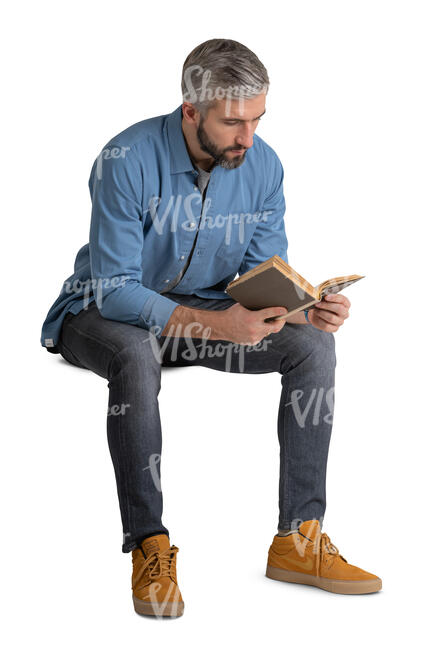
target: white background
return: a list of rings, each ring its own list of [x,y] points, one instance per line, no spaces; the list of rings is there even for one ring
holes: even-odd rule
[[[418,280],[420,200],[420,23],[417,2],[337,1],[168,3],[102,2],[16,2],[2,18],[3,108],[2,126],[3,284],[2,524],[1,577],[8,647],[78,648],[196,648],[231,647],[232,643],[277,647],[308,644],[313,648],[373,648],[389,642],[409,643],[416,633],[419,562],[419,335]],[[179,582],[186,605],[183,618],[163,622],[136,616],[131,605],[131,555],[121,553],[122,534],[113,469],[106,441],[107,381],[71,366],[39,346],[41,325],[65,278],[72,274],[75,252],[88,241],[90,210],[88,179],[94,158],[112,136],[139,120],[173,111],[181,102],[180,79],[183,60],[197,44],[214,37],[234,38],[249,46],[267,66],[271,82],[266,113],[257,131],[277,152],[285,168],[286,223],[290,264],[314,284],[338,274],[359,273],[367,278],[345,291],[352,303],[350,318],[335,336],[338,362],[334,425],[328,467],[328,504],[323,527],[348,561],[383,577],[384,591],[370,596],[339,596],[313,588],[276,582],[264,577],[268,548],[276,531],[279,460],[276,421],[281,385],[281,375],[240,376],[199,368],[163,369],[160,403],[164,438],[163,458],[164,522],[179,549]]]

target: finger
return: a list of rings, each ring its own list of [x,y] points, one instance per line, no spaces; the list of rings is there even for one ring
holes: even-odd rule
[[[323,301],[325,301],[328,303],[342,303],[343,305],[349,309],[351,305],[351,303],[347,297],[345,295],[341,294],[328,294],[324,296]]]
[[[261,316],[263,320],[267,318],[282,315],[288,314],[288,310],[284,307],[269,307],[271,308],[266,308],[259,310],[258,309],[259,316]]]
[[[320,329],[327,332],[336,332],[339,328],[339,326],[332,324],[327,322],[321,318],[318,317],[316,313],[314,313],[314,315],[312,319],[312,324],[319,329]]]
[[[324,309],[317,308],[313,311],[315,311],[315,315],[324,322],[339,326],[343,324],[344,318],[340,316],[335,313]]]
[[[348,314],[348,308],[343,304],[339,303],[335,303],[323,301],[315,304],[315,308],[318,309],[329,311],[336,313],[342,317],[342,318],[346,318]]]
[[[276,333],[280,331],[284,326],[286,322],[283,318],[282,320],[276,321],[273,323],[267,323],[265,324],[266,328],[269,324],[271,327],[270,331],[267,333]]]

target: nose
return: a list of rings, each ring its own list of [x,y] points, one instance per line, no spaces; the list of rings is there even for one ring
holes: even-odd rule
[[[253,137],[255,128],[254,125],[248,123],[244,123],[242,127],[241,133],[237,135],[236,139],[236,143],[239,147],[243,148],[248,148],[252,147],[253,143]]]

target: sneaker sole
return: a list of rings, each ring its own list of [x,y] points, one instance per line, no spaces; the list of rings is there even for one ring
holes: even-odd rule
[[[182,615],[184,611],[184,601],[169,601],[165,603],[155,603],[142,600],[132,595],[134,607],[137,614],[153,616],[158,618],[163,617],[178,617]]]
[[[326,578],[285,570],[267,565],[266,576],[274,580],[283,581],[314,586],[338,594],[364,594],[378,592],[382,587],[382,582],[379,578],[361,581],[339,580]]]

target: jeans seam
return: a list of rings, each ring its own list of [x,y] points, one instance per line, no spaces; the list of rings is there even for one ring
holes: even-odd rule
[[[286,405],[288,401],[288,396],[291,390],[287,389],[287,390],[283,406],[283,417],[282,426],[284,449],[283,457],[284,473],[284,500],[283,507],[284,519],[289,509],[289,499],[288,476],[288,462],[287,464],[288,456],[287,444],[286,427],[286,411],[287,413]]]
[[[119,445],[123,456],[124,466],[123,474],[125,494],[125,500],[127,513],[128,531],[122,531],[125,532],[130,532],[131,534],[132,528],[131,513],[129,501],[128,480],[128,475],[129,475],[127,463],[127,450],[125,446],[122,441],[123,441],[124,436],[122,436],[121,425],[121,418],[118,418],[118,433]],[[123,394],[125,394],[124,389],[127,387],[123,386]],[[125,380],[123,377],[123,383]],[[124,372],[123,375],[124,378]]]

